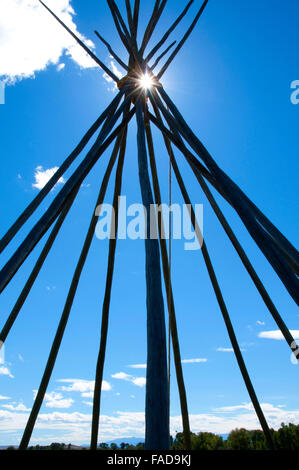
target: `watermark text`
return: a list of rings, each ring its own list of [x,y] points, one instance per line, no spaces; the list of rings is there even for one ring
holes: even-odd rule
[[[161,239],[185,240],[184,249],[188,251],[193,251],[201,249],[203,241],[203,204],[195,204],[193,208],[189,205],[185,205],[173,204],[169,206],[165,204],[158,205],[154,204],[147,208],[140,204],[132,204],[127,207],[127,201],[125,196],[120,196],[118,202],[117,238],[121,240],[129,239],[134,240],[159,239],[158,221],[162,221],[161,226]],[[116,216],[114,207],[109,204],[103,204],[97,207],[95,214],[98,218],[96,229],[96,237],[100,240],[111,239],[115,239],[116,235]]]
[[[291,89],[294,90],[291,95],[291,103],[295,105],[299,104],[299,80],[293,80],[291,84]]]
[[[0,105],[3,104],[5,104],[5,85],[4,81],[1,81],[0,79]]]

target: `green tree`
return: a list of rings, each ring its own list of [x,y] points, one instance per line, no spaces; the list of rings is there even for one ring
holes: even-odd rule
[[[109,447],[107,443],[100,443],[99,445],[99,449],[103,450],[107,450]]]
[[[275,440],[277,447],[277,448],[285,450],[299,450],[299,425],[295,425],[291,423],[287,425],[283,423],[282,423],[280,428],[275,434]]]
[[[62,444],[58,443],[52,443],[50,446],[50,450],[65,450],[65,445],[63,442]]]
[[[267,449],[267,445],[264,433],[260,430],[252,430],[254,431],[249,431],[249,433],[251,444],[251,449],[254,450],[265,450]]]
[[[120,445],[120,449],[123,450],[124,450],[130,445],[127,443],[122,442]]]
[[[208,432],[201,432],[196,435],[194,434],[191,435],[191,442],[192,450],[217,450],[221,448],[223,448],[223,441],[222,437]]]
[[[231,432],[228,437],[227,442],[227,448],[233,450],[248,450],[252,447],[251,446],[250,432],[243,428],[239,429],[236,429]]]
[[[142,442],[141,442],[137,444],[135,448],[137,450],[144,450],[145,444]]]
[[[110,448],[114,451],[118,449],[118,447],[116,443],[111,443],[110,446]]]

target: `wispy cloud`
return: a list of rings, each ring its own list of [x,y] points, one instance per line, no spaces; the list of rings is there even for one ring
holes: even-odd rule
[[[258,337],[261,338],[271,339],[278,340],[284,340],[284,336],[282,334],[280,330],[274,330],[272,331],[263,331],[258,334]],[[299,330],[290,330],[291,333],[295,340],[298,340],[299,338]]]
[[[123,372],[121,372],[111,375],[112,378],[126,381],[130,382],[139,387],[141,387],[145,386],[146,382],[146,378],[144,377],[136,377],[129,374],[127,374]]]
[[[215,350],[218,352],[229,353],[233,353],[234,351],[234,349],[232,348],[219,347]],[[248,346],[253,346],[254,343],[243,343],[243,346],[245,345]],[[242,347],[240,348],[241,352],[246,352],[246,348]]]
[[[35,181],[32,185],[33,187],[38,189],[41,190],[48,182],[57,171],[60,167],[55,167],[48,169],[43,169],[43,167],[41,166],[37,166],[35,170],[34,177]],[[63,184],[66,182],[62,176],[58,181],[57,184]]]
[[[0,76],[4,76],[10,82],[23,78],[34,77],[35,73],[45,69],[52,64],[57,65],[59,71],[64,65],[60,61],[64,53],[68,56],[81,68],[87,68],[96,67],[95,63],[74,40],[36,0],[10,0],[0,2],[0,29],[1,33],[0,52],[1,59],[0,64]],[[71,0],[48,0],[47,4],[79,37],[90,49],[94,48],[94,43],[80,34],[73,19],[75,12],[71,5]]]
[[[111,378],[118,379],[127,381],[131,381],[132,376],[123,372],[118,372],[120,373],[116,373],[110,376],[113,377]]]
[[[46,286],[46,290],[49,292],[56,290],[56,286]]]
[[[5,366],[1,366],[0,369],[0,375],[9,376],[7,377],[13,378],[14,378],[14,377],[11,372],[9,368]]]
[[[190,364],[201,363],[205,363],[209,360],[206,358],[193,358],[189,359],[184,359],[181,361],[183,365],[184,364]],[[127,366],[130,368],[137,369],[146,369],[148,365],[144,364],[132,364]],[[121,373],[119,374],[123,374],[125,373]]]
[[[265,322],[258,320],[257,319],[256,324],[260,326],[264,326],[265,324]]]
[[[65,385],[61,387],[62,392],[63,391],[70,392],[79,392],[83,398],[92,398],[93,396],[94,389],[95,385],[95,381],[91,381],[79,379],[60,379],[56,382],[71,384],[69,385]],[[112,388],[110,383],[106,381],[102,381],[102,390],[105,391],[110,391]]]
[[[134,378],[131,380],[133,384],[139,387],[144,387],[146,384],[146,378],[144,377],[136,377],[138,378]]]
[[[23,403],[16,404],[18,403],[13,403],[9,404],[1,405],[1,407],[7,409],[7,410],[16,411],[30,412],[31,410],[32,409],[28,409]]]
[[[104,80],[109,84],[108,90],[111,91],[117,91],[117,85],[113,79],[105,72],[103,75]],[[110,60],[110,68],[115,75],[120,79],[123,77],[123,73],[119,70],[114,60]],[[112,85],[111,87],[109,86]]]
[[[93,402],[83,401],[82,403],[86,405],[87,406],[92,407],[93,406]]]
[[[8,400],[11,398],[9,397],[0,395],[0,400]]]
[[[131,364],[133,365],[128,365],[129,368],[138,369],[146,369],[147,367],[147,365],[145,364]]]
[[[60,63],[59,65],[58,63],[57,70],[58,72],[64,69],[65,67],[65,63]]]
[[[67,409],[69,408],[73,405],[74,401],[73,399],[69,398],[64,398],[62,394],[54,391],[55,392],[46,393],[45,396],[44,400],[45,402],[45,406],[49,408]],[[37,392],[35,389],[33,392],[34,399],[35,399]]]
[[[56,411],[51,413],[41,413],[38,418],[36,426],[37,432],[41,433],[34,436],[31,442],[42,444],[51,443],[55,438],[62,442],[71,442],[75,444],[81,444],[89,442],[90,436],[91,413],[67,412]],[[242,403],[210,410],[210,412],[199,414],[190,414],[190,424],[192,431],[196,433],[201,431],[222,434],[228,433],[235,428],[260,429],[259,423],[251,403]],[[145,419],[144,412],[134,411],[136,412],[118,411],[110,415],[100,415],[100,441],[106,441],[123,437],[137,436],[143,438],[145,431]],[[16,441],[21,434],[28,419],[28,413],[0,409],[0,429],[4,437]],[[299,420],[299,409],[286,409],[284,405],[276,406],[270,403],[262,403],[261,406],[270,427],[276,429],[280,428],[282,422],[298,424]],[[170,430],[172,435],[182,430],[182,424],[181,415],[170,417]]]
[[[219,347],[217,349],[218,352],[233,352],[233,348],[229,348]]]

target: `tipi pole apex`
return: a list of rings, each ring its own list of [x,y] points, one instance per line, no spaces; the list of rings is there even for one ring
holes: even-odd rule
[[[176,48],[173,52],[170,57],[160,71],[156,77],[160,80],[168,68],[187,40],[193,31],[199,20],[201,16],[204,11],[207,4],[209,0],[204,0],[204,1],[196,16],[194,20],[182,39],[179,43]]]
[[[115,25],[119,35],[129,55],[133,54],[134,57],[136,61],[138,60],[136,51],[135,50],[132,43],[131,37],[126,35],[123,31],[121,25],[119,17],[120,18],[122,19],[121,15],[115,3],[110,0],[107,0],[108,5],[110,9]],[[119,14],[119,16],[118,17],[117,10]]]
[[[148,44],[153,33],[154,29],[158,22],[162,14],[166,4],[167,0],[162,0],[161,4],[160,5],[160,0],[156,0],[153,11],[146,29],[144,35],[141,46],[139,52],[140,56],[143,56],[145,50]]]
[[[134,8],[133,19],[134,36],[137,41],[138,24],[139,18],[140,3],[140,0],[135,0]]]
[[[125,0],[126,4],[127,15],[129,27],[130,29],[131,37],[134,37],[133,19],[132,10],[130,0]]]
[[[130,44],[131,40],[131,37],[126,25],[121,14],[117,5],[115,1],[113,0],[107,0],[109,4],[109,1],[113,7],[118,19],[123,30],[124,35],[125,35],[129,42]]]
[[[166,50],[162,52],[160,56],[156,59],[155,63],[150,67],[150,71],[153,72],[153,71],[159,63],[161,60],[169,51],[176,43],[176,41],[175,41],[169,45]]]
[[[160,0],[156,0],[153,9],[153,11],[148,23],[143,37],[141,46],[139,51],[142,56],[144,51],[145,47],[145,42],[148,35],[150,31],[151,26],[153,21],[153,19],[157,12],[159,7]]]
[[[101,36],[97,30],[94,31],[94,32],[97,36],[106,46],[111,55],[119,64],[122,67],[127,71],[129,71],[129,68],[120,58],[114,51],[108,42]]]
[[[137,35],[137,24],[135,29],[131,4],[130,0],[126,0],[126,5],[128,22],[130,31],[130,35],[132,46],[132,48],[134,51],[131,58],[130,56],[129,63],[130,63],[132,59],[132,57],[137,58],[138,58],[138,54]]]

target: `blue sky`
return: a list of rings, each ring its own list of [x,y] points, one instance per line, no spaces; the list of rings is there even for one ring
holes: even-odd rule
[[[163,77],[163,85],[217,162],[240,186],[291,241],[298,245],[298,136],[299,106],[291,103],[291,83],[298,79],[298,4],[296,0],[280,1],[256,0],[239,2],[211,0],[192,37]],[[0,15],[1,45],[0,76],[5,83],[5,105],[0,106],[2,164],[0,194],[2,235],[39,191],[46,171],[58,167],[114,96],[113,85],[103,77],[103,72],[93,66],[47,13],[39,9],[35,0],[13,1]],[[182,356],[186,384],[192,430],[225,433],[236,427],[259,428],[249,401],[200,252],[185,251],[183,241],[177,239],[173,244],[173,285]],[[56,242],[7,340],[0,368],[0,445],[17,444],[33,401],[56,329],[109,156],[109,150],[100,160],[87,178]],[[178,154],[178,161],[193,203],[204,204],[204,234],[253,383],[270,425],[278,428],[281,422],[299,422],[298,369],[291,361],[289,349],[284,341],[277,339],[277,328],[182,157]],[[110,314],[109,336],[104,376],[100,441],[132,436],[142,437],[144,432],[146,329],[144,262],[144,241],[122,240],[118,242]],[[89,440],[92,393],[96,358],[99,346],[100,320],[104,290],[108,243],[95,238],[85,267],[47,395],[31,443],[58,441],[86,444]],[[97,28],[124,60],[128,58],[116,33],[106,2],[70,0],[48,0],[48,5],[70,21],[72,28],[94,44],[96,53],[109,66],[113,66],[106,50],[92,32]],[[221,205],[288,327],[299,332],[298,309],[232,210],[217,196]],[[137,167],[136,126],[132,121],[129,133],[122,192],[129,204],[141,202]],[[21,268],[0,298],[1,328],[42,248],[42,242]],[[61,181],[1,257],[1,264],[6,261],[61,188]],[[168,160],[161,137],[154,131],[159,172],[163,198],[168,201]],[[155,43],[182,8],[182,2],[172,0],[167,7],[151,43]],[[172,370],[171,433],[181,429],[180,410],[174,370]],[[181,38],[196,10],[194,5],[188,16],[169,40]],[[141,30],[146,25],[153,3],[142,1]],[[182,203],[178,187],[173,183],[173,202]],[[114,172],[105,202],[112,202]]]

